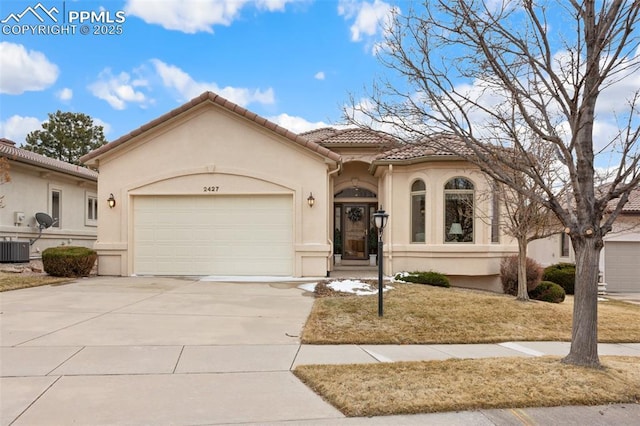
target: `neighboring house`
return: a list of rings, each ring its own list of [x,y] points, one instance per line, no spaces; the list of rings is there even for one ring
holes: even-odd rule
[[[335,269],[334,257],[340,257],[342,265],[368,265],[377,243],[371,215],[381,205],[391,216],[384,235],[384,266],[386,274],[409,270],[434,270],[450,275],[454,284],[500,290],[498,275],[500,259],[517,251],[512,240],[500,234],[490,198],[479,196],[489,188],[483,173],[459,158],[432,148],[428,141],[408,146],[383,135],[358,129],[322,129],[297,135],[209,91],[185,104],[83,157],[80,161],[99,170],[98,199],[101,207],[113,193],[116,206],[100,212],[97,245],[100,275],[225,275],[322,277]]]
[[[601,268],[604,272],[603,281],[607,283],[607,292],[640,292],[640,187],[632,191],[620,214],[614,223],[612,231],[605,236],[604,247],[601,256]]]
[[[613,229],[604,238],[604,247],[601,252],[599,265],[602,282],[607,283],[606,292],[640,292],[640,187],[631,192],[628,200],[613,225]],[[530,242],[527,254],[545,266],[561,262],[575,263],[575,254],[568,235],[562,233],[543,239]],[[618,200],[613,200],[610,204],[610,208],[614,208]]]
[[[14,142],[3,138],[0,142],[0,156],[8,159],[10,167],[9,171],[11,180],[0,186],[4,207],[0,209],[0,243],[2,262],[12,261],[15,245],[8,242],[23,242],[19,246],[20,254],[26,248],[29,257],[36,258],[40,256],[41,251],[49,247],[61,245],[72,245],[92,247],[96,241],[97,230],[98,210],[103,211],[103,207],[99,207],[97,195],[97,184],[98,174],[90,169],[50,158],[16,147]],[[55,220],[55,224],[41,232],[34,216],[39,212],[46,213]]]

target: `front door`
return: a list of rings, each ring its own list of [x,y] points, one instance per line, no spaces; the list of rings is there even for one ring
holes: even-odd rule
[[[350,260],[365,260],[369,258],[368,236],[370,220],[369,217],[369,206],[366,204],[345,204],[342,209],[343,215],[342,221],[344,225],[343,234],[343,258]]]

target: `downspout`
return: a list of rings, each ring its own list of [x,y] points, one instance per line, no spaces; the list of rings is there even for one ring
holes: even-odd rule
[[[332,189],[328,195],[329,201],[327,204],[327,230],[329,230],[329,234],[327,237],[328,242],[330,246],[330,251],[328,259],[327,270],[327,277],[329,276],[329,272],[333,269],[333,258],[334,246],[333,237],[334,229],[331,222],[334,220],[333,215],[334,217],[333,188],[330,184],[332,176],[338,173],[342,170],[342,161],[339,161],[335,170],[330,171],[327,175],[327,188]]]

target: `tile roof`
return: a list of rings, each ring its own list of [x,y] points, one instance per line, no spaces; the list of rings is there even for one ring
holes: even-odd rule
[[[347,146],[376,146],[382,148],[392,148],[396,147],[401,143],[400,140],[394,138],[384,133],[366,129],[356,128],[341,129],[329,128],[324,128],[306,132],[300,135],[321,145],[326,147]]]
[[[457,157],[460,155],[472,155],[472,151],[458,136],[440,133],[425,137],[415,143],[408,143],[401,147],[386,152],[381,154],[376,158],[376,162],[382,163],[389,162],[398,162],[422,159],[426,157]]]
[[[50,158],[43,155],[39,154],[16,147],[14,142],[8,139],[0,138],[0,157],[5,157],[10,160],[41,167],[46,169],[96,181],[98,177],[98,173],[85,167],[76,165],[59,160]]]
[[[325,128],[320,128],[301,133],[298,135],[314,142],[324,139],[335,134],[339,130],[331,127],[323,127]]]
[[[210,102],[222,107],[238,115],[256,123],[282,136],[319,154],[337,162],[341,161],[340,155],[325,148],[308,139],[298,135],[242,107],[212,92],[208,91],[203,93],[199,96],[167,113],[147,123],[127,134],[87,154],[80,159],[84,164],[96,158],[142,134],[187,111],[205,102]]]
[[[631,191],[629,195],[627,203],[623,207],[621,213],[626,214],[640,214],[640,185]],[[614,199],[609,202],[608,206],[610,210],[613,210],[616,206],[619,200],[620,199]]]

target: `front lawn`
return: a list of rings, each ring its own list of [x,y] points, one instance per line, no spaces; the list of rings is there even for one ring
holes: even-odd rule
[[[73,280],[69,278],[60,278],[42,274],[33,274],[11,273],[0,272],[0,292],[38,286],[63,283]]]
[[[594,369],[563,364],[558,357],[523,358],[454,359],[433,361],[343,365],[301,365],[294,370],[296,376],[347,416],[369,416],[499,408],[513,408],[639,402],[640,398],[640,357],[601,357],[602,369]],[[377,295],[363,296],[335,295],[324,286],[315,303],[304,329],[302,339],[306,344],[447,344],[486,343],[512,341],[570,341],[573,300],[570,296],[561,304],[516,301],[515,297],[463,289],[446,289],[414,284],[395,284],[394,289],[384,293],[384,318],[377,317]],[[612,300],[599,302],[599,342],[640,342],[640,306]]]
[[[303,332],[302,341],[307,344],[419,344],[490,343],[510,341],[570,341],[573,303],[573,297],[569,295],[563,303],[557,304],[536,301],[520,302],[511,296],[478,291],[453,288],[448,289],[416,284],[403,284],[393,283],[394,289],[384,293],[384,318],[379,318],[377,314],[377,296],[317,297]],[[599,342],[640,342],[640,306],[613,300],[599,302]]]

